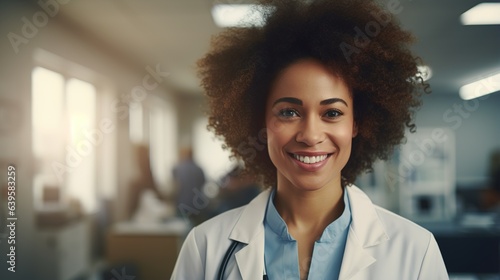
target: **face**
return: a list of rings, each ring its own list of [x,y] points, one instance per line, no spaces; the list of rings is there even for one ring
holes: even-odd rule
[[[269,155],[278,172],[278,188],[296,188],[302,190],[315,190],[327,187],[340,187],[341,181],[341,171],[350,157],[352,141],[357,132],[353,116],[353,104],[350,92],[346,84],[338,77],[334,75],[319,63],[311,59],[297,61],[288,67],[279,75],[274,83],[266,104],[266,126]]]

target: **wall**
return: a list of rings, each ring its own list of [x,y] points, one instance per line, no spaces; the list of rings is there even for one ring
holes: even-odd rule
[[[205,98],[201,95],[187,94],[177,96],[178,116],[179,125],[178,126],[178,132],[179,146],[181,147],[192,146],[193,129],[192,129],[195,122],[201,118],[206,118],[207,106],[205,102]]]
[[[459,98],[458,93],[454,95],[442,95],[435,93],[424,97],[424,102],[422,107],[417,114],[416,123],[418,132],[418,127],[446,127],[451,129],[455,132],[456,140],[456,165],[457,183],[458,187],[482,187],[487,183],[488,179],[487,174],[490,154],[496,149],[500,149],[500,125],[498,122],[500,119],[500,93],[496,93],[475,100],[465,101]]]

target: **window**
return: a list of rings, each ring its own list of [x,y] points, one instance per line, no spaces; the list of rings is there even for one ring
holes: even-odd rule
[[[193,139],[193,145],[194,159],[204,171],[207,178],[213,180],[218,180],[229,172],[236,163],[230,159],[230,151],[222,149],[223,142],[218,139],[209,131],[207,129],[208,120],[205,118],[201,118],[194,124]]]
[[[96,130],[96,92],[95,88],[92,84],[76,79],[71,79],[67,81],[66,94],[66,107],[69,135],[68,143],[66,149],[73,149],[80,158],[79,163],[73,170],[67,174],[66,188],[66,193],[69,197],[78,198],[86,210],[90,211],[96,208],[96,189],[95,185],[96,181],[96,147],[102,139],[98,139],[97,135],[94,134]]]
[[[34,69],[32,76],[33,83],[32,100],[32,122],[33,136],[32,147],[35,157],[42,159],[56,159],[60,157],[60,148],[63,141],[61,130],[63,114],[63,105],[64,79],[61,74],[39,67]]]
[[[138,145],[143,145],[149,147],[149,156],[151,169],[155,182],[161,191],[168,192],[172,191],[169,187],[172,180],[172,170],[177,160],[176,147],[177,144],[175,140],[177,138],[176,113],[173,105],[162,98],[150,93],[145,99],[140,102],[132,102],[129,106],[129,138],[131,143]]]
[[[176,115],[175,108],[170,104],[156,97],[151,98],[155,100],[154,105],[149,114],[149,132],[150,154],[152,172],[159,187],[164,189],[167,193],[173,191],[166,188],[172,180],[172,170],[177,161],[177,154],[176,149],[177,145],[176,141],[177,135]]]
[[[34,156],[38,163],[34,181],[35,207],[40,208],[47,206],[47,199],[46,195],[49,190],[56,191],[58,199],[52,201],[53,205],[63,206],[67,198],[78,199],[87,213],[96,210],[96,147],[102,140],[96,133],[96,90],[95,86],[87,82],[74,78],[67,79],[61,74],[42,67],[36,67],[32,73],[32,127],[33,131],[32,148]]]

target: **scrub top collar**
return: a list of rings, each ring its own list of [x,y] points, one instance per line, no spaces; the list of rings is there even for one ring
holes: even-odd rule
[[[321,242],[330,243],[334,242],[347,228],[350,224],[351,220],[351,212],[349,200],[346,189],[343,192],[344,205],[345,205],[342,215],[327,226],[321,236],[317,242]],[[289,241],[296,241],[290,234],[288,230],[287,225],[278,212],[273,202],[275,196],[276,190],[274,189],[269,197],[265,218],[265,222],[268,224],[269,228],[284,240]]]

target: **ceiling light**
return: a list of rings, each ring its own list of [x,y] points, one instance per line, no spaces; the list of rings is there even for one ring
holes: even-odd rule
[[[483,96],[500,90],[500,73],[495,74],[485,78],[469,84],[465,85],[460,88],[459,93],[460,97],[464,100],[468,100]]]
[[[417,66],[419,73],[415,76],[420,77],[425,81],[429,80],[432,76],[432,70],[429,66],[425,65],[421,65]]]
[[[219,4],[212,7],[212,16],[217,26],[222,27],[250,27],[254,26],[259,27],[263,26],[264,22],[264,16],[266,9],[262,5],[248,4]]]
[[[500,3],[480,3],[462,14],[460,18],[463,25],[481,25],[496,24],[500,24]]]

